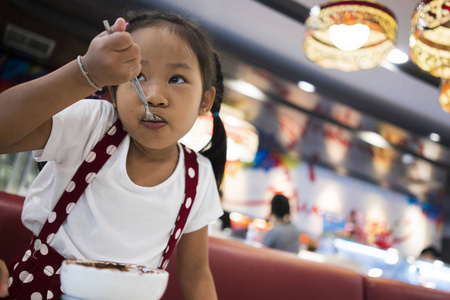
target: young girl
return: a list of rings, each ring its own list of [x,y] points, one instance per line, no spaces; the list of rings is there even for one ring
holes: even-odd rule
[[[93,39],[86,54],[42,78],[11,88],[0,95],[0,153],[7,153],[34,150],[36,161],[48,161],[31,188],[25,202],[22,216],[25,226],[33,232],[34,238],[29,248],[8,266],[10,275],[7,282],[11,299],[58,299],[61,294],[58,271],[63,259],[90,259],[125,262],[163,268],[167,266],[169,256],[178,240],[177,267],[180,284],[186,299],[216,299],[216,293],[208,262],[207,225],[222,214],[218,192],[223,177],[226,149],[226,136],[219,115],[221,97],[215,97],[215,85],[220,88],[222,83],[216,80],[216,63],[211,41],[195,23],[169,12],[151,12],[137,16],[126,25],[122,18],[117,19],[110,34],[103,32]],[[210,113],[214,116],[214,135],[204,154],[196,154],[177,142],[190,130],[198,116]],[[152,113],[159,117],[159,121],[144,121],[145,110],[129,80],[138,76]],[[110,86],[113,104],[103,100],[79,100],[103,86]],[[6,277],[4,269],[0,276],[0,280]]]

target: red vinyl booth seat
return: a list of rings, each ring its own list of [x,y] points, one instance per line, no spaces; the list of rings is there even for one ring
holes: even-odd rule
[[[363,278],[357,273],[348,269],[307,261],[299,259],[295,254],[266,248],[256,248],[239,242],[210,237],[209,244],[210,265],[219,299],[265,299],[270,300],[281,299],[285,300],[296,299],[306,299],[310,300],[319,299],[341,299],[350,300],[363,299]],[[172,256],[168,269],[170,275],[168,288],[162,300],[174,299],[182,299],[175,274],[176,257]]]
[[[368,277],[348,269],[335,266],[302,260],[293,254],[277,250],[262,248],[257,248],[238,242],[209,237],[209,255],[211,269],[214,279],[219,300],[265,300],[291,299],[326,300],[332,299],[339,300],[445,300],[450,300],[450,292],[429,289],[389,279]],[[22,252],[28,245],[31,239],[31,233],[21,224],[21,212],[24,199],[23,197],[0,192],[0,258],[8,262]],[[176,274],[176,251],[174,251],[168,267],[169,275],[169,283],[162,300],[176,300],[182,298]]]
[[[381,278],[364,277],[364,286],[366,293],[366,300],[386,300],[391,299],[420,300],[424,299],[431,300],[450,300],[450,293],[440,290],[431,289],[420,286],[411,285],[400,281]]]
[[[8,262],[24,251],[25,249],[31,242],[32,234],[29,230],[24,227],[21,221],[21,215],[24,199],[24,197],[1,192],[0,193],[0,259]]]

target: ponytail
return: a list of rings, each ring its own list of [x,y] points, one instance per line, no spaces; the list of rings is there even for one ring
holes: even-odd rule
[[[209,159],[212,165],[216,181],[217,187],[220,191],[225,169],[227,146],[227,138],[224,126],[219,114],[224,92],[223,77],[221,66],[218,56],[215,52],[214,56],[216,68],[216,76],[214,84],[216,91],[214,102],[211,108],[211,112],[213,115],[213,131],[211,141],[199,152]]]

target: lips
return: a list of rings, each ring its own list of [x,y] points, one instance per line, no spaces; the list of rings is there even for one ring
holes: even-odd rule
[[[142,124],[148,128],[154,130],[155,130],[159,129],[163,127],[168,123],[162,117],[155,115],[156,116],[161,119],[157,121],[148,121],[142,120]]]

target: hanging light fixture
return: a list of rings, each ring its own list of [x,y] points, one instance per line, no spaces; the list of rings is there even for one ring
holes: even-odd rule
[[[410,46],[411,60],[421,69],[436,77],[440,77],[441,79],[439,102],[443,110],[450,113],[450,0],[428,0],[419,2],[413,14],[411,25]]]
[[[419,2],[412,17],[411,26],[410,45],[411,59],[418,67],[434,76],[444,78],[450,78],[450,1],[446,0],[429,0]]]
[[[307,57],[322,67],[339,69],[345,71],[354,71],[362,69],[369,69],[380,65],[390,52],[395,47],[397,26],[394,14],[387,7],[376,1],[370,0],[340,1],[335,0],[319,6],[315,6],[311,9],[309,17],[306,21],[307,28],[303,50]]]
[[[439,100],[440,106],[441,104],[442,109],[448,113],[450,113],[450,79],[442,79],[441,82],[440,93]]]

